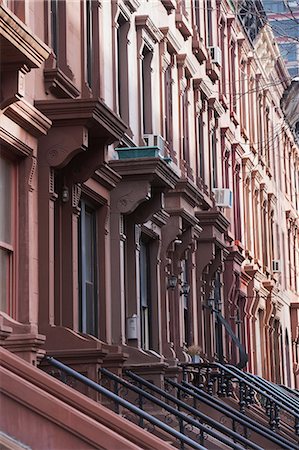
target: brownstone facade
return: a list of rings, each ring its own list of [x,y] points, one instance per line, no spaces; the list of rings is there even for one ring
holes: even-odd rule
[[[277,382],[298,388],[298,350],[299,256],[298,252],[299,152],[293,133],[282,112],[280,101],[289,84],[284,65],[267,26],[263,23],[254,37],[249,38],[229,1],[90,1],[0,1],[1,29],[1,226],[0,245],[1,345],[30,363],[38,366],[45,353],[59,359],[95,381],[102,366],[119,373],[127,366],[162,383],[164,374],[180,375],[179,362],[192,361],[188,348],[195,345],[203,360],[229,362]]]

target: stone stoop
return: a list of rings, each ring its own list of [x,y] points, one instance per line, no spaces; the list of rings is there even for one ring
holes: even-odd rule
[[[72,449],[131,450],[143,449],[152,450],[169,450],[173,447],[169,444],[137,426],[61,382],[57,380],[8,351],[0,347],[0,354],[2,429],[3,433],[10,438],[11,442],[19,442],[33,450],[65,450]],[[10,448],[7,443],[5,448]],[[39,443],[37,448],[35,442]]]

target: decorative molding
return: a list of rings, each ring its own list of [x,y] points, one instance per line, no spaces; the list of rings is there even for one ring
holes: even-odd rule
[[[29,72],[29,68],[25,65],[19,67],[14,67],[9,70],[1,72],[1,82],[3,95],[1,100],[0,107],[2,111],[11,104],[23,98],[25,93],[25,75]],[[1,66],[3,66],[2,61],[1,62]]]
[[[109,163],[110,167],[123,177],[128,176],[133,180],[148,179],[153,186],[161,187],[169,189],[174,189],[179,179],[178,175],[173,170],[167,163],[158,157],[156,158],[141,158],[131,159],[129,165],[127,160],[111,160]]]
[[[0,49],[1,57],[1,65],[2,69],[13,64],[17,65],[19,67],[25,64],[30,68],[35,68],[40,67],[43,62],[49,57],[51,51],[49,47],[44,43],[16,16],[7,8],[2,3],[0,6],[0,41],[1,45]]]
[[[46,93],[50,92],[59,98],[76,98],[80,95],[80,91],[77,89],[73,83],[65,73],[57,67],[58,68],[44,68],[44,76],[46,89]]]
[[[32,136],[38,137],[41,135],[46,135],[52,124],[52,121],[36,108],[25,100],[21,100],[10,106],[5,110],[4,114],[25,130],[29,132]]]
[[[192,49],[193,53],[199,62],[201,64],[208,59],[208,52],[203,42],[203,39],[200,37],[198,32],[194,30],[193,32],[192,43]]]
[[[209,102],[209,107],[214,110],[215,114],[219,117],[223,114],[224,114],[225,111],[220,102],[214,97],[215,98],[210,98],[208,104]]]
[[[29,175],[28,180],[29,190],[32,192],[34,190],[34,186],[33,185],[35,173],[36,173],[37,161],[36,157],[33,157],[32,155],[31,162],[31,166]]]
[[[191,36],[192,36],[192,28],[186,15],[182,8],[182,7],[181,3],[177,9],[176,8],[175,20],[176,26],[182,35],[185,41],[186,40]]]
[[[6,146],[12,150],[12,151],[17,153],[23,156],[28,156],[33,153],[33,149],[28,145],[19,139],[17,138],[6,129],[1,126],[0,127],[0,141],[3,146]]]
[[[193,78],[196,73],[196,69],[192,63],[190,59],[187,55],[188,54],[179,54],[176,56],[178,68],[179,67],[181,67],[185,69],[185,72],[187,72],[187,78]]]
[[[95,176],[94,174],[93,178],[100,182],[102,186],[106,187],[109,191],[115,188],[117,184],[122,180],[121,176],[114,170],[110,167],[108,163],[104,163],[95,171]]]
[[[100,99],[57,99],[55,100],[44,100],[35,102],[35,106],[51,119],[53,120],[53,126],[59,125],[59,127],[64,126],[81,125],[86,127],[89,132],[89,137],[93,137],[99,139],[105,139],[105,144],[108,145],[122,138],[127,129],[127,125]]]
[[[169,14],[175,9],[176,9],[177,5],[177,1],[175,0],[161,0],[161,2],[167,11],[168,15]]]
[[[152,42],[152,44],[156,44],[156,43],[161,41],[163,37],[163,35],[160,30],[156,27],[148,15],[142,15],[140,16],[136,16],[135,19],[136,30],[140,29],[146,32],[146,33]]]
[[[160,28],[160,30],[163,35],[167,43],[168,51],[172,54],[178,54],[181,48],[181,46],[175,35],[170,31],[169,27],[164,27]]]
[[[208,85],[207,84],[203,79],[193,79],[193,85],[195,90],[200,90],[206,99],[210,99],[212,96],[212,92]]]
[[[123,3],[129,8],[131,13],[132,13],[136,12],[140,5],[140,2],[137,0],[123,0]]]

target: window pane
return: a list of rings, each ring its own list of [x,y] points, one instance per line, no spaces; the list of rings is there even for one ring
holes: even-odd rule
[[[0,218],[1,216],[0,225],[0,241],[11,244],[12,242],[12,234],[11,230],[12,226],[11,220],[12,212],[12,191],[13,165],[9,161],[5,159],[0,157]]]
[[[0,310],[9,313],[9,298],[10,294],[9,289],[10,269],[9,258],[9,254],[6,250],[0,249]]]
[[[96,245],[95,244],[93,240],[93,216],[90,212],[86,212],[85,219],[85,229],[86,235],[85,233],[86,263],[86,281],[92,282],[93,280],[94,263],[93,256],[93,245]]]
[[[80,331],[97,336],[97,295],[96,274],[97,270],[96,235],[96,212],[88,205],[83,201],[81,201],[81,213],[79,223],[79,270],[80,302]]]

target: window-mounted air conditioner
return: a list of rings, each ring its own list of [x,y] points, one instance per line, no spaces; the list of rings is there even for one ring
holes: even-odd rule
[[[152,147],[150,146],[157,147],[158,147],[161,153],[164,154],[165,141],[164,141],[163,137],[159,135],[150,134],[146,134],[143,136],[146,146]]]
[[[213,193],[214,193],[216,206],[227,208],[231,208],[232,206],[232,192],[230,189],[224,188],[216,188],[212,189]]]
[[[162,136],[158,135],[150,134],[146,134],[143,136],[145,143],[145,145],[149,147],[157,147],[159,150],[159,155],[162,157],[166,156],[165,155],[165,141]]]
[[[222,53],[221,49],[217,46],[213,47],[209,47],[209,50],[211,58],[211,62],[216,64],[219,66],[223,65],[222,64]]]
[[[281,261],[279,260],[272,260],[272,269],[273,273],[280,273],[281,271]]]

